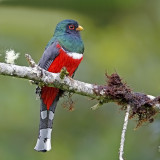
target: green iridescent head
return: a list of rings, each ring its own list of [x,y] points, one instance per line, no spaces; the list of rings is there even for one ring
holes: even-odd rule
[[[55,36],[59,36],[63,34],[63,35],[66,34],[70,34],[79,35],[79,31],[82,31],[83,29],[84,28],[80,26],[77,24],[79,23],[74,20],[66,19],[68,20],[64,20],[58,23],[55,30],[54,35]]]
[[[58,23],[55,30],[54,34],[50,42],[50,43],[57,40],[64,49],[70,52],[84,53],[82,52],[84,52],[84,46],[79,32],[83,30],[83,26],[82,28],[75,20],[66,19],[68,20],[64,20]]]

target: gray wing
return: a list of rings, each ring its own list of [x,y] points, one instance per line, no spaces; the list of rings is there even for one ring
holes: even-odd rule
[[[55,43],[54,41],[51,45],[46,48],[38,64],[40,67],[46,70],[48,70],[48,68],[49,68],[51,64],[58,55],[59,53],[59,49],[56,47],[58,43],[57,40]],[[38,86],[36,89],[36,94],[40,96],[41,92],[41,88]]]
[[[74,77],[76,70],[77,72],[78,66],[74,72],[73,71],[72,79]]]
[[[40,67],[46,70],[48,70],[49,67],[56,57],[58,56],[59,52],[59,48],[56,47],[58,43],[57,41],[55,42],[53,42],[50,46],[46,48],[38,64]]]

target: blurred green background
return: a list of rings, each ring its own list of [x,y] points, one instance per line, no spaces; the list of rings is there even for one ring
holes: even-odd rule
[[[90,1],[82,0],[78,1],[72,0],[33,0],[0,0],[0,61],[4,62],[5,51],[9,49],[13,49],[21,55],[15,64],[28,66],[24,56],[25,53],[30,53],[36,62],[38,62],[44,50],[45,46],[53,34],[54,29],[57,23],[64,19],[75,19],[86,29],[81,33],[85,46],[84,59],[77,72],[75,78],[82,81],[99,84],[105,84],[104,72],[112,73],[117,71],[130,86],[134,91],[143,92],[153,95],[160,95],[160,76],[159,72],[160,64],[160,0],[98,0]],[[0,76],[0,159],[5,160],[47,160],[51,159],[58,160],[114,160],[118,159],[118,153],[121,131],[124,117],[124,113],[119,110],[120,107],[113,103],[106,104],[97,111],[91,111],[90,107],[94,105],[97,101],[92,101],[85,97],[75,95],[73,98],[75,102],[75,110],[70,112],[62,107],[63,98],[57,107],[52,138],[52,151],[45,153],[39,153],[33,150],[38,135],[39,117],[39,100],[36,100],[35,91],[35,86],[30,85],[28,81],[9,77]],[[160,160],[160,152],[157,151],[160,144],[160,119],[157,115],[155,122],[151,124],[146,124],[134,132],[136,120],[130,120],[126,139],[125,152],[126,159],[131,160]]]

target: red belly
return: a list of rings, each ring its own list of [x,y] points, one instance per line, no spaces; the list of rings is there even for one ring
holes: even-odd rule
[[[49,72],[58,73],[60,72],[63,67],[67,67],[66,68],[69,73],[69,76],[72,76],[74,72],[80,63],[82,61],[83,57],[80,59],[74,59],[66,54],[64,50],[62,49],[60,49],[60,54],[57,56],[48,69]],[[43,87],[42,89],[41,96],[42,100],[43,98],[43,103],[46,105],[47,109],[48,111],[49,109],[57,95],[59,91],[59,89],[58,88],[48,87]]]

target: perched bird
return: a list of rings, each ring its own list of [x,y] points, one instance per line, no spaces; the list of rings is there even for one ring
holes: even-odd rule
[[[50,72],[59,73],[63,67],[65,67],[69,73],[69,76],[73,77],[74,74],[76,70],[83,58],[84,46],[79,32],[83,30],[83,26],[82,28],[75,20],[66,19],[68,20],[64,20],[57,24],[55,31],[53,36],[47,45],[41,59],[40,58],[39,65],[40,67]],[[57,88],[49,87],[45,86],[41,88],[40,89],[40,98],[41,102],[40,109],[40,119],[39,132],[39,136],[37,140],[37,143],[34,149],[38,151],[45,152],[50,150],[51,148],[51,137],[52,127],[56,106],[60,96],[60,90]]]

